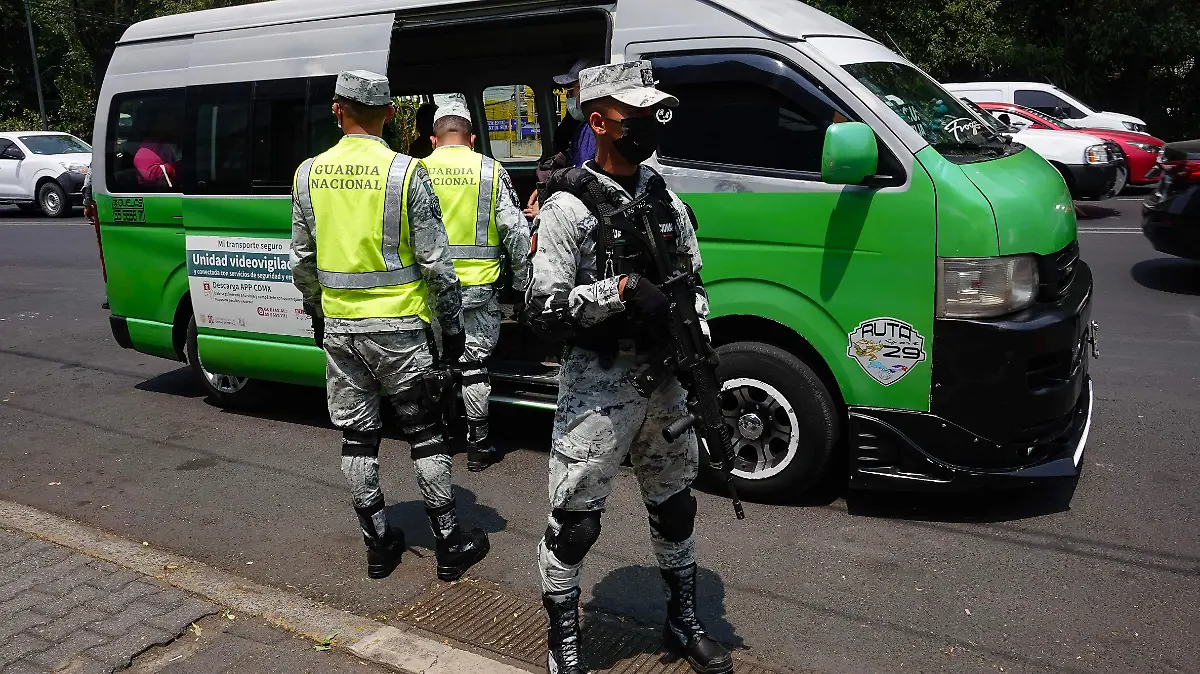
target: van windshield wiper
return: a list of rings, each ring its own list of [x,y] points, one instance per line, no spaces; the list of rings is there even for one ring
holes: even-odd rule
[[[942,140],[930,144],[940,152],[946,151],[951,152],[977,154],[984,154],[994,156],[999,156],[1003,155],[1005,151],[1005,145],[1001,142],[995,142],[983,143],[967,140]]]

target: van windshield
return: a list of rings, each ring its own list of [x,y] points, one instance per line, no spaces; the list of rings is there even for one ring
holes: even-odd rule
[[[871,91],[946,158],[957,163],[972,163],[1006,155],[1012,152],[1011,146],[998,133],[969,112],[962,103],[921,72],[905,64],[894,62],[864,62],[843,66],[847,71]]]

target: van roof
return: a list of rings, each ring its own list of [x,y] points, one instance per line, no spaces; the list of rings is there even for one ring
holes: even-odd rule
[[[946,87],[975,88],[983,88],[1001,86],[1010,87],[1035,87],[1039,88],[1044,87],[1058,89],[1056,85],[1044,82],[1035,82],[1029,81],[1025,82],[1013,81],[988,81],[986,82],[971,82],[945,83],[942,85]]]
[[[343,0],[337,3],[326,0],[274,0],[265,2],[160,17],[137,23],[127,29],[118,42],[127,43],[184,36],[235,29],[388,12],[409,12],[442,7],[486,5],[482,0]],[[835,36],[875,40],[847,24],[797,0],[694,0],[716,6],[765,32],[787,39],[797,40],[815,36]],[[559,1],[546,3],[561,6],[566,3]]]

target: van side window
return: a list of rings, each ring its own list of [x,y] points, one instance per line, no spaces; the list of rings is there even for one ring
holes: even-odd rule
[[[180,193],[182,178],[184,89],[174,89],[125,93],[113,97],[107,122],[105,156],[107,190],[112,193]]]
[[[290,194],[294,173],[306,157],[305,119],[307,80],[301,78],[295,79],[260,81],[254,85],[253,142],[251,180],[251,192],[256,193]]]
[[[307,105],[308,147],[305,158],[319,154],[331,148],[338,143],[343,135],[331,111],[336,79],[335,75],[309,78],[308,104]]]
[[[186,192],[190,194],[248,194],[250,190],[250,154],[251,82],[242,83],[189,87],[187,95],[192,137]]]
[[[674,111],[671,121],[665,125],[658,155],[663,163],[700,164],[819,174],[825,131],[831,123],[852,120],[853,116],[820,84],[773,56],[751,53],[695,53],[650,58],[663,89],[677,96],[684,104]]]
[[[525,85],[490,86],[484,90],[484,103],[487,120],[487,129],[493,158],[502,162],[536,162],[542,155],[541,132],[535,109],[535,100],[533,88]]]
[[[1017,90],[1014,94],[1014,102],[1018,105],[1033,109],[1048,115],[1069,119],[1081,118],[1085,116],[1082,112],[1056,95],[1048,92],[1036,90]]]

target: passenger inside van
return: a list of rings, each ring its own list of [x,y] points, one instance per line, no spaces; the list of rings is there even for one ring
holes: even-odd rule
[[[167,131],[171,123],[159,111],[151,111],[145,133],[140,139],[139,146],[134,155],[133,164],[137,171],[138,185],[174,188],[176,179],[176,165],[178,158],[173,146],[165,141]]]

